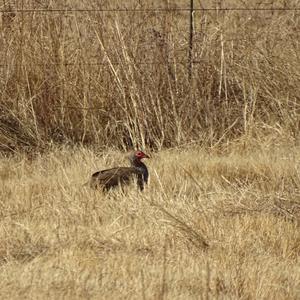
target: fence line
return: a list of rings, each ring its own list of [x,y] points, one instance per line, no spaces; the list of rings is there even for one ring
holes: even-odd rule
[[[35,66],[79,66],[110,66],[110,63],[106,62],[100,63],[80,63],[82,62],[76,63],[67,63],[61,62],[63,63],[35,63]],[[161,62],[136,62],[132,61],[131,63],[134,65],[160,65],[163,63]],[[130,63],[118,62],[111,62],[112,65],[127,65]],[[201,60],[197,59],[199,60],[192,60],[193,65],[194,64],[199,64],[206,60]],[[176,64],[180,64],[185,65],[190,61],[187,60],[185,61],[176,61]],[[21,63],[17,63],[12,65],[17,66],[15,67],[20,66],[29,65],[27,64]],[[11,66],[11,62],[10,64],[0,64],[0,68]]]
[[[235,7],[195,8],[193,5],[193,0],[190,0],[191,6],[189,7],[163,8],[110,8],[82,9],[62,8],[58,9],[52,8],[30,9],[20,8],[14,8],[6,5],[7,9],[0,9],[0,17],[5,15],[14,17],[16,14],[31,13],[90,13],[141,13],[146,12],[151,13],[160,13],[185,12],[190,13],[190,21],[189,54],[187,59],[185,60],[176,61],[177,64],[188,65],[190,79],[192,75],[192,68],[193,64],[200,64],[205,60],[199,59],[193,59],[193,44],[194,40],[193,15],[196,12],[228,12],[228,11],[245,12],[300,12],[300,7],[252,7],[248,8],[244,7]],[[56,66],[97,66],[109,66],[108,62],[85,63],[79,62],[71,63],[65,62],[59,63],[38,63],[39,66],[49,65]],[[132,60],[131,64],[140,65],[160,65],[161,62],[152,61],[136,62]],[[0,68],[4,68],[8,66],[8,64],[0,62]],[[225,38],[224,42],[235,41],[244,39],[232,39],[226,40]],[[24,66],[24,63],[17,63],[13,66]],[[125,64],[122,62],[113,62],[114,65]],[[167,59],[165,63],[169,63]]]
[[[128,12],[170,12],[183,11],[190,12],[190,8],[160,8],[138,9],[126,9],[121,8],[119,9],[8,9],[0,10],[0,13],[35,13],[33,12],[40,13],[70,13],[77,12],[81,13],[86,12]],[[282,8],[278,7],[272,8],[242,8],[240,7],[236,8],[232,8],[194,8],[193,11],[203,11],[201,12],[210,11],[214,11],[218,12],[223,11],[255,11],[262,12],[271,11],[269,12],[276,11],[300,11],[300,8],[296,7],[294,8]]]

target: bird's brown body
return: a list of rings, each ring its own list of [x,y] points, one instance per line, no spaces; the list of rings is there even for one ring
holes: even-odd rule
[[[148,171],[146,165],[140,160],[144,158],[149,158],[149,156],[140,151],[138,151],[129,156],[129,159],[131,163],[131,167],[117,167],[96,172],[92,176],[90,182],[90,186],[94,188],[101,188],[104,190],[108,190],[115,187],[119,185],[128,185],[131,181],[135,179],[140,190],[144,190],[144,183],[147,183],[148,179]]]

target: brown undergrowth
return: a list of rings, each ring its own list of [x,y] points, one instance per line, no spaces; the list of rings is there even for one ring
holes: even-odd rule
[[[23,1],[4,1],[1,8],[12,12],[2,13],[0,41],[0,144],[2,150],[15,151],[19,149],[37,147],[40,151],[53,142],[57,144],[71,143],[96,144],[103,148],[111,147],[130,148],[139,145],[158,149],[192,143],[208,146],[245,136],[257,138],[258,135],[271,134],[285,135],[294,141],[299,137],[299,52],[299,10],[291,10],[299,6],[299,1],[259,1],[195,1],[195,8],[239,8],[251,10],[196,11],[194,15],[193,63],[192,78],[189,78],[188,60],[189,42],[189,11],[170,10],[178,8],[187,8],[189,1],[100,1],[96,0],[64,1]],[[96,11],[78,11],[48,12],[52,9],[88,9]],[[120,9],[125,7],[136,11],[98,11],[102,9]],[[39,12],[30,11],[20,12],[21,9],[39,9]],[[152,11],[156,7],[162,7],[165,11]]]

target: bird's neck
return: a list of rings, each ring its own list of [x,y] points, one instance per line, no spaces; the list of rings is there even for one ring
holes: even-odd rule
[[[130,161],[132,166],[138,168],[145,168],[147,169],[146,165],[140,160],[138,159],[134,159]]]
[[[148,175],[148,170],[146,166],[142,161],[138,159],[133,159],[135,160],[131,160],[131,165],[135,168],[139,169],[143,174],[144,180],[146,182],[148,181],[149,173]]]

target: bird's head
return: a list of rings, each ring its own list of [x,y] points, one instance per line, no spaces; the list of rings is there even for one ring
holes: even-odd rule
[[[133,155],[135,159],[142,160],[140,159],[146,158],[150,158],[150,156],[149,156],[143,152],[138,150],[139,151],[135,151]]]

